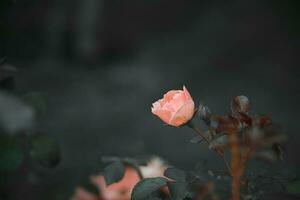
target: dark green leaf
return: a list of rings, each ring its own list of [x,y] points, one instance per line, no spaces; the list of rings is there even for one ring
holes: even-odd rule
[[[0,134],[0,172],[13,171],[19,168],[22,163],[24,157],[22,149],[22,145],[16,137],[9,136],[11,135]]]
[[[103,175],[105,179],[106,184],[109,185],[116,182],[120,181],[123,177],[125,173],[125,169],[124,164],[120,161],[116,161],[106,167],[103,172]]]
[[[168,182],[167,184],[170,191],[172,200],[182,200],[186,197],[187,197],[189,193],[187,185],[187,183],[182,181],[178,181],[174,182]]]
[[[147,198],[160,189],[165,186],[166,186],[167,182],[168,181],[164,178],[158,177],[156,178],[150,178],[144,179],[137,184],[134,188],[132,194],[132,200],[143,200]]]
[[[42,165],[48,167],[55,167],[59,162],[61,160],[60,149],[59,145],[56,139],[50,136],[50,135],[38,133],[30,136],[29,141],[30,154],[32,158]]]

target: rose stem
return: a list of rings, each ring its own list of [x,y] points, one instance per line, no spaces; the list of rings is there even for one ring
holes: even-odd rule
[[[240,148],[238,138],[236,132],[237,131],[233,129],[229,131],[229,137],[231,154],[231,158],[232,174],[233,179],[232,180],[232,200],[239,200],[240,198],[240,190],[241,178],[244,172],[244,168],[243,164],[241,160]]]
[[[205,134],[201,129],[197,127],[190,121],[187,124],[187,126],[191,128],[197,133],[205,140],[208,145],[209,145],[210,141],[209,140],[205,135]],[[230,166],[228,162],[225,157],[225,155],[220,152],[216,150],[215,151],[218,155],[224,162],[228,171],[229,175],[232,175],[232,171]]]
[[[197,127],[190,121],[187,123],[187,126],[191,128],[203,138],[206,142],[208,145],[210,143],[209,139],[205,136],[205,134],[201,129]]]

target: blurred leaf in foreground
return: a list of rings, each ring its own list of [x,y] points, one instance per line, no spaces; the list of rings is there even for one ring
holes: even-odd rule
[[[148,199],[148,198],[152,199],[151,195],[152,195],[159,190],[165,186],[166,186],[167,182],[167,179],[159,177],[155,178],[148,178],[144,179],[137,184],[134,188],[132,194],[132,200],[141,200]]]
[[[21,101],[15,97],[7,94],[5,93],[0,93],[0,127],[5,131],[9,133],[18,133],[18,132],[26,130],[32,127],[34,119],[34,113],[32,109],[26,105]]]
[[[48,167],[54,167],[60,162],[61,158],[61,154],[59,145],[55,138],[54,138],[49,135],[41,133],[37,133],[30,136],[29,141],[30,154],[33,159],[42,165]]]
[[[45,114],[47,110],[47,98],[45,94],[40,93],[36,92],[26,94],[23,98],[24,102],[34,110],[36,114],[40,116],[41,115]]]
[[[13,171],[18,169],[22,163],[24,156],[22,150],[22,146],[18,138],[14,137],[10,135],[0,134],[0,172],[6,172]]]
[[[120,181],[123,177],[125,173],[125,169],[124,164],[120,161],[116,161],[106,167],[103,172],[103,175],[105,179],[106,184],[109,185],[116,182]]]
[[[288,192],[293,194],[297,194],[300,195],[300,180],[298,179],[296,180],[295,180],[289,183],[287,187]]]

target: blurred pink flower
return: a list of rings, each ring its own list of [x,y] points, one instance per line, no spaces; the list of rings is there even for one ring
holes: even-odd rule
[[[164,174],[165,170],[169,167],[163,159],[157,156],[155,156],[151,158],[145,166],[140,166],[140,171],[144,179],[145,178],[150,178],[163,177],[168,179],[168,178],[164,176]],[[167,186],[166,186],[162,188],[162,191],[167,195],[171,194],[170,193],[169,190]]]
[[[156,156],[154,158],[153,156],[145,166],[140,166],[140,170],[142,175],[143,175],[143,178],[151,178],[160,177],[164,177],[164,172],[168,167],[167,165],[160,157]]]
[[[152,113],[159,117],[161,120],[168,124],[172,126],[178,127],[188,122],[193,116],[195,107],[194,102],[190,94],[184,85],[183,90],[172,90],[168,92],[164,95],[162,99],[159,100],[152,104]]]
[[[134,167],[127,166],[125,170],[125,172],[124,176],[121,181],[112,184],[107,186],[105,182],[104,178],[102,175],[96,176],[92,176],[91,179],[92,183],[96,185],[99,189],[100,193],[98,197],[88,192],[82,188],[80,187],[76,189],[75,194],[73,200],[130,200],[131,198],[131,194],[134,187],[141,179],[140,175],[139,174],[136,169],[132,168]]]
[[[87,191],[83,188],[81,187],[77,187],[75,191],[74,198],[73,196],[72,200],[101,200],[99,196],[98,198],[98,196],[91,193]]]

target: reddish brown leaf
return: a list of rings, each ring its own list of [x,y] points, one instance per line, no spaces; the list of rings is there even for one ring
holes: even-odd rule
[[[228,133],[228,131],[233,130],[238,130],[240,126],[240,122],[235,118],[230,116],[216,116],[216,117],[218,124],[216,129],[216,133]]]

